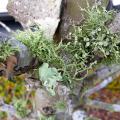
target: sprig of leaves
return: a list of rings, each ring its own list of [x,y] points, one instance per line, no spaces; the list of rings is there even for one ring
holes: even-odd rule
[[[61,110],[65,110],[66,106],[67,106],[65,102],[66,101],[58,101],[57,103],[56,101],[55,108]]]
[[[58,45],[54,44],[53,40],[50,39],[45,37],[44,33],[43,32],[39,26],[36,27],[36,29],[35,27],[33,32],[32,29],[27,30],[23,31],[18,31],[17,35],[16,33],[15,35],[16,39],[20,41],[27,46],[33,56],[38,58],[40,61],[45,62],[57,67],[61,67],[62,66],[62,62],[57,53],[57,46]]]
[[[55,120],[55,116],[47,116],[49,117],[45,116],[44,116],[38,112],[38,120]]]
[[[13,47],[9,44],[6,42],[1,44],[0,45],[0,61],[4,61],[10,56],[15,54],[15,52],[18,52],[18,48]]]
[[[43,63],[43,64],[39,69],[39,75],[40,79],[43,83],[43,84],[46,88],[48,92],[52,95],[55,95],[55,88],[57,84],[57,81],[61,81],[62,80],[62,76],[61,75],[56,68],[53,68],[49,67],[48,63]]]
[[[71,64],[74,63],[74,65],[77,71],[81,70],[79,71],[85,70],[94,65],[100,63],[104,60],[108,61],[109,59],[113,59],[112,62],[113,63],[119,62],[120,56],[120,46],[119,48],[120,43],[119,38],[120,38],[118,34],[114,33],[111,32],[107,27],[107,22],[112,20],[114,12],[112,11],[106,11],[106,9],[104,8],[99,7],[95,6],[96,7],[88,8],[87,10],[83,10],[86,12],[86,18],[84,23],[80,26],[74,26],[74,30],[71,35],[71,40],[68,44],[67,42],[67,46],[63,47],[64,50],[70,54],[74,55],[73,56],[72,59]]]
[[[23,118],[27,116],[28,114],[28,112],[29,114],[31,110],[27,108],[27,100],[20,99],[16,99],[15,101],[14,99],[14,107],[18,115],[19,116]]]

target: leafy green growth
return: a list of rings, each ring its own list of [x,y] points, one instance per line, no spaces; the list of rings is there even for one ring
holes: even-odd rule
[[[15,54],[15,52],[18,52],[18,49],[13,47],[9,44],[7,43],[2,43],[4,44],[0,44],[0,61],[4,61],[10,56]]]
[[[61,65],[62,63],[58,55],[57,54],[57,47],[53,42],[53,40],[46,38],[43,33],[41,29],[39,28],[41,27],[36,27],[38,28],[34,28],[34,31],[30,30],[20,31],[16,34],[15,35],[16,39],[20,40],[20,41],[28,47],[33,56],[37,57],[37,58],[43,62],[50,63],[48,64],[53,64],[53,66],[63,66]]]
[[[67,43],[67,46],[63,47],[64,51],[65,51],[72,55],[74,57],[71,57],[71,64],[73,65],[70,67],[76,69],[76,73],[79,73],[79,71],[83,71],[88,69],[92,66],[96,64],[100,63],[104,60],[108,61],[110,58],[110,60],[113,59],[112,62],[113,63],[119,62],[120,56],[120,49],[119,45],[120,45],[119,37],[118,35],[111,32],[107,27],[107,22],[111,21],[113,16],[113,12],[111,11],[106,11],[105,8],[93,7],[87,10],[83,10],[87,13],[86,14],[87,17],[83,25],[79,26],[74,26],[74,32],[72,32],[71,38],[71,42]]]
[[[63,101],[58,101],[55,105],[56,109],[63,110],[65,110],[66,106],[66,103]]]
[[[57,81],[61,81],[62,80],[62,76],[61,75],[57,70],[58,69],[49,67],[48,63],[43,63],[43,64],[39,69],[39,74],[40,80],[44,83],[42,84],[46,87],[47,91],[51,93],[51,95],[55,95],[55,89],[57,82]]]
[[[0,119],[3,120],[7,118],[8,114],[6,112],[0,111]]]
[[[34,92],[34,91],[29,92],[29,95],[28,92],[26,89],[25,84],[25,76],[23,75],[19,75],[21,76],[16,76],[14,77],[14,81],[11,81],[3,77],[0,77],[0,97],[5,103],[10,104],[14,104],[15,110],[16,108],[17,113],[20,117],[24,117],[30,112],[32,108],[32,104],[30,100],[28,100],[29,98],[33,96]]]
[[[30,111],[31,110],[27,108],[27,100],[21,99],[17,100],[15,100],[14,103],[14,107],[18,115],[23,118],[27,116]]]
[[[16,82],[12,82],[12,81],[5,79],[7,78],[1,77],[0,78],[0,96],[4,101],[5,103],[9,104],[13,102],[13,98],[19,98],[17,99],[22,98],[25,96],[26,91],[24,79],[22,79],[22,78],[18,76],[19,77],[15,77]]]
[[[87,70],[93,66],[94,65],[99,64],[104,62],[117,63],[119,62],[120,58],[120,49],[119,45],[120,45],[119,35],[113,33],[107,28],[107,24],[111,21],[113,17],[113,13],[112,11],[108,11],[107,12],[105,8],[98,7],[94,6],[96,7],[89,8],[86,10],[84,10],[86,14],[86,18],[84,22],[81,26],[74,26],[74,31],[71,33],[70,38],[71,36],[71,41],[66,43],[60,42],[59,44],[55,44],[52,40],[46,38],[43,33],[39,27],[34,30],[36,31],[28,30],[22,31],[17,34],[16,38],[26,45],[34,56],[35,56],[44,63],[42,67],[40,67],[39,71],[40,79],[43,83],[47,90],[53,95],[55,94],[54,90],[55,90],[56,81],[62,80],[63,83],[72,85],[74,81],[83,79],[87,73]],[[48,64],[53,67],[55,67],[54,69],[48,67]],[[61,75],[57,72],[59,71],[62,73]]]
[[[45,87],[46,85],[47,90],[50,90],[50,93],[53,95],[56,93],[54,92],[56,81],[59,80],[57,81],[61,80],[60,76],[61,75],[57,74],[57,69],[62,71],[63,73],[64,69],[64,65],[65,66],[64,62],[61,58],[59,54],[59,46],[60,48],[59,44],[56,44],[52,41],[54,40],[51,40],[45,37],[39,26],[37,27],[39,28],[34,28],[34,31],[30,30],[20,31],[16,34],[15,35],[16,39],[21,41],[21,42],[27,46],[33,56],[38,58],[38,59],[44,63],[47,63],[52,66],[56,68],[46,69],[50,71],[47,73],[51,74],[51,76],[47,76],[43,78],[41,78],[41,74],[43,76],[42,74],[44,74],[44,73],[40,73],[40,80],[42,80],[44,85]],[[47,77],[51,77],[52,78],[47,78]],[[53,79],[52,81],[49,79]]]
[[[39,117],[39,120],[55,120],[55,116],[51,116],[47,117],[42,115]]]

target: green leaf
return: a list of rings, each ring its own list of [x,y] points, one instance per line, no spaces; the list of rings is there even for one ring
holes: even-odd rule
[[[48,64],[49,63],[43,63],[43,64],[39,69],[39,75],[40,79],[43,83],[43,84],[46,88],[51,94],[51,95],[55,95],[55,90],[54,92],[56,85],[57,81],[61,81],[62,80],[62,76],[61,75],[57,70],[56,68],[50,68]]]

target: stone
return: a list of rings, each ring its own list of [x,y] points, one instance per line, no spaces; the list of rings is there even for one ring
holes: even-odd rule
[[[57,28],[60,21],[60,17],[61,7],[62,0],[29,0],[10,0],[7,7],[9,14],[15,18],[15,19],[21,23],[24,28],[30,27],[31,26],[35,24],[39,24],[47,37],[49,38],[53,38],[53,36]]]
[[[60,113],[56,113],[55,120],[72,120],[72,117],[70,116],[68,116],[70,115],[64,112],[58,112]]]
[[[86,111],[81,110],[77,110],[73,112],[72,116],[73,120],[86,120],[84,119],[88,117],[87,116],[85,112]]]
[[[17,69],[21,68],[24,68],[25,66],[29,66],[31,61],[32,61],[32,57],[30,52],[26,46],[19,41],[15,39],[12,35],[8,35],[1,32],[0,33],[0,44],[2,45],[4,43],[8,43],[9,44],[14,48],[18,48],[18,51],[17,56],[19,56],[19,57],[16,69],[19,68]]]
[[[120,31],[120,12],[118,13],[116,13],[116,15],[114,19],[110,25],[109,26],[110,31],[113,33],[119,33]]]
[[[68,97],[68,96],[70,93],[70,89],[64,85],[58,83],[57,87],[56,92],[59,97],[60,100],[62,100],[66,101]]]

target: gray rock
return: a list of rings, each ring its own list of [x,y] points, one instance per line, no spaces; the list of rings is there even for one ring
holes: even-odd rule
[[[51,115],[55,113],[55,110],[53,109],[53,105],[55,102],[55,101],[54,97],[49,95],[48,92],[42,89],[37,89],[35,95],[35,102],[36,110],[40,112],[41,114],[46,115]]]
[[[85,112],[86,111],[81,110],[77,110],[73,112],[72,116],[73,120],[86,120],[84,119],[88,117],[87,116]]]
[[[118,13],[117,13],[114,19],[110,25],[109,26],[110,31],[113,33],[120,33],[120,12]]]
[[[10,44],[13,48],[18,48],[18,55],[16,56],[19,56],[17,67],[20,68],[24,68],[25,66],[29,66],[32,59],[30,52],[26,46],[19,41],[14,38],[14,37],[6,35],[6,34],[0,32],[0,44],[6,43]]]
[[[10,14],[11,15],[18,21],[22,24],[24,28],[27,27],[29,27],[35,23],[36,24],[40,24],[40,25],[42,29],[45,33],[46,36],[50,38],[53,38],[53,36],[58,26],[60,19],[61,4],[62,0],[21,0],[23,1],[19,0],[10,0],[8,4],[8,7],[7,7]]]

